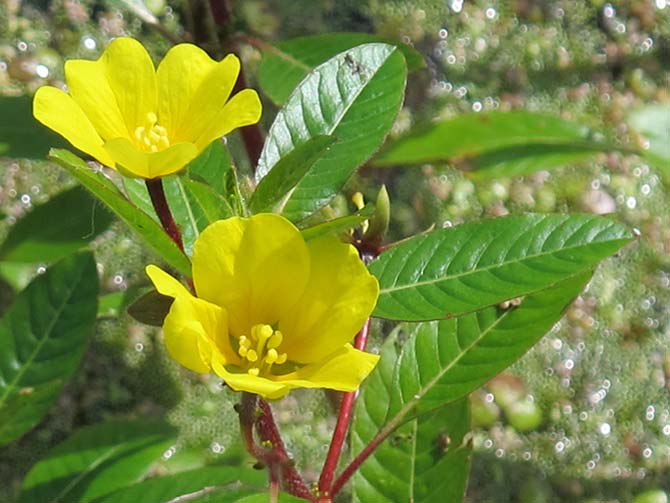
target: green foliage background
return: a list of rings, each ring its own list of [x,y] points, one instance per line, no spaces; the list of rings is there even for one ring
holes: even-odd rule
[[[347,194],[362,189],[372,200],[380,180],[388,185],[394,209],[390,241],[435,225],[449,226],[479,217],[530,211],[615,213],[617,219],[642,232],[638,244],[600,266],[593,282],[556,328],[508,372],[473,396],[475,458],[468,499],[474,502],[629,501],[647,489],[670,489],[670,210],[664,176],[670,169],[662,153],[654,163],[623,153],[600,154],[556,170],[507,179],[471,178],[447,163],[430,163],[404,168],[366,168],[347,185]],[[472,112],[516,109],[554,113],[602,133],[605,140],[637,148],[645,142],[629,126],[652,128],[657,123],[634,116],[647,104],[670,102],[670,6],[659,0],[633,0],[611,4],[599,1],[352,1],[246,1],[234,2],[236,29],[270,40],[337,31],[364,31],[412,44],[426,57],[427,68],[410,76],[406,104],[394,128],[394,137],[408,131],[413,125]],[[19,484],[33,463],[77,428],[106,419],[165,414],[180,433],[159,470],[169,473],[236,456],[237,417],[231,411],[235,399],[213,379],[186,374],[167,358],[156,331],[132,321],[118,304],[110,303],[82,364],[45,421],[28,435],[0,451],[0,501],[15,501]],[[133,1],[129,0],[27,2],[2,0],[0,12],[0,96],[29,95],[46,81],[61,81],[64,57],[95,58],[110,38],[128,33],[143,40],[158,58],[170,45],[164,34],[195,33],[204,45],[211,39],[212,20],[198,17],[198,2]],[[0,234],[0,242],[13,224],[40,203],[73,183],[63,170],[47,162],[15,161],[21,152],[0,152]],[[299,464],[313,478],[325,451],[332,422],[314,412],[328,408],[327,399],[315,392],[293,394],[284,401],[278,418]],[[93,242],[104,293],[121,295],[147,286],[142,266],[154,259],[121,224],[116,223]],[[0,262],[0,313],[41,266]],[[249,76],[256,75],[261,53],[244,45]],[[0,122],[0,142],[13,128]],[[268,100],[265,127],[275,114]],[[241,149],[236,135],[229,142],[233,151]],[[161,29],[141,21],[159,19]],[[349,204],[341,197],[333,207]],[[34,147],[47,150],[42,139]]]

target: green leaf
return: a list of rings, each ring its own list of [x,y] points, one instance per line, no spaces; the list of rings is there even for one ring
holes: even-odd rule
[[[97,317],[99,318],[114,318],[120,316],[123,312],[132,302],[136,300],[138,296],[147,293],[150,289],[146,287],[132,287],[126,290],[108,293],[100,296],[99,301]]]
[[[249,207],[253,213],[281,210],[280,202],[286,199],[290,190],[294,188],[314,164],[335,141],[333,136],[322,135],[313,137],[306,142],[300,145],[279,160],[272,170],[260,181],[249,202]]]
[[[267,477],[263,472],[229,466],[210,466],[166,476],[152,478],[116,491],[101,498],[95,499],[95,503],[111,503],[166,502],[188,495],[188,501],[198,501],[197,496],[200,492],[204,497],[218,490],[229,492],[242,486],[255,487],[255,493],[267,483]]]
[[[353,477],[353,494],[355,502],[394,503],[398,501],[411,501],[415,503],[429,503],[440,501],[455,503],[463,500],[470,467],[471,448],[469,400],[462,399],[433,412],[412,420],[395,431],[390,438],[379,446]],[[362,412],[362,417],[357,417],[352,432],[352,449],[356,452],[364,448],[378,430],[379,426]]]
[[[649,142],[648,148],[642,149],[640,155],[648,160],[662,173],[666,181],[670,183],[670,105],[655,104],[646,106],[631,113],[628,120],[631,127],[644,136],[645,140]]]
[[[302,237],[307,241],[326,234],[343,232],[356,227],[369,218],[374,214],[375,209],[374,205],[369,204],[354,214],[344,216],[309,227],[301,229]]]
[[[269,492],[266,490],[265,492],[241,497],[234,497],[230,498],[226,497],[219,499],[206,500],[210,503],[268,503],[269,499]],[[278,503],[305,503],[306,500],[284,493],[280,493],[278,500]],[[197,503],[201,503],[199,499]],[[204,503],[203,499],[202,503]]]
[[[63,150],[52,150],[49,157],[64,168],[86,188],[105,204],[123,221],[140,236],[144,239],[146,243],[170,265],[186,276],[190,276],[191,269],[189,260],[165,232],[157,221],[146,213],[142,211],[119,191],[114,184],[101,173],[93,170],[83,161],[70,152]]]
[[[108,228],[114,217],[81,187],[77,186],[59,193],[43,204],[37,206],[11,228],[7,237],[0,247],[0,260],[23,262],[52,262],[76,251],[85,246],[93,239]]]
[[[133,302],[128,308],[128,312],[133,318],[142,323],[153,326],[161,327],[174,301],[174,298],[162,295],[155,290],[150,290]]]
[[[370,264],[369,269],[379,280],[381,293],[373,316],[396,320],[423,321],[457,316],[546,288],[558,282],[592,268],[632,239],[632,233],[622,225],[602,217],[591,215],[548,215],[531,214],[520,216],[509,216],[442,229],[411,238],[391,248]]]
[[[19,294],[0,321],[0,446],[17,438],[34,426],[46,413],[57,398],[62,387],[74,373],[84,353],[88,339],[94,331],[97,307],[98,281],[96,265],[91,253],[81,253],[65,258],[48,269],[46,273],[35,278],[24,291]]]
[[[45,159],[50,147],[54,146],[63,148],[68,146],[68,143],[35,120],[32,113],[32,98],[28,96],[13,97],[7,96],[0,96],[0,115],[3,119],[0,123],[0,156],[16,158]]]
[[[456,454],[451,468],[462,475],[446,476],[451,470],[433,468],[425,454],[431,439],[435,439],[434,423],[447,405],[458,409],[458,402],[518,359],[548,331],[561,316],[565,308],[580,292],[590,277],[590,272],[584,272],[548,289],[526,297],[519,306],[505,310],[493,307],[458,318],[417,324],[399,349],[400,337],[389,337],[382,346],[381,360],[366,382],[357,401],[352,430],[352,445],[356,453],[380,432],[386,441],[361,468],[361,473],[356,477],[354,493],[361,496],[360,501],[437,501],[436,494],[444,491],[453,496],[439,499],[446,501],[459,501],[462,497],[467,453]],[[468,428],[460,412],[454,412],[452,429],[462,441],[453,443],[455,447],[469,448],[463,435]]]
[[[317,66],[336,55],[361,44],[378,42],[394,45],[402,52],[410,72],[425,67],[425,63],[421,54],[409,46],[386,38],[364,33],[329,33],[320,35],[306,36],[279,42],[273,46],[265,43],[261,47],[263,55],[258,72],[259,85],[265,94],[275,103],[279,105],[283,104],[297,85]]]
[[[136,421],[114,421],[86,427],[78,431],[53,449],[30,470],[23,483],[20,499],[20,503],[57,503],[86,503],[140,480],[174,440],[173,430],[164,423],[152,420],[145,419]]]
[[[374,161],[375,166],[386,166],[402,164],[420,164],[432,162],[450,162],[476,176],[501,177],[518,176],[556,167],[589,157],[595,153],[622,148],[596,140],[596,134],[582,125],[549,115],[524,111],[472,113],[430,125],[388,144]]]
[[[365,44],[339,54],[313,70],[298,86],[277,115],[266,140],[256,172],[256,181],[260,182],[283,158],[315,136],[330,135],[338,138],[327,153],[315,162],[298,184],[287,200],[283,212],[286,217],[294,221],[302,220],[329,202],[359,165],[367,160],[379,146],[390,129],[402,103],[406,78],[406,67],[401,53],[394,47],[383,44]]]

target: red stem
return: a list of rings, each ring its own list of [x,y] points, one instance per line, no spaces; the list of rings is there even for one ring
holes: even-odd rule
[[[335,471],[345,442],[353,408],[357,394],[356,390],[355,392],[344,393],[333,435],[319,481],[319,492],[321,496],[328,497],[334,493],[331,489],[331,485],[333,480]],[[354,343],[355,348],[364,351],[366,346],[370,328],[370,319],[368,318],[356,337]]]
[[[174,220],[167,202],[161,178],[145,180],[148,191],[154,208],[161,224],[169,236],[177,245],[182,252],[184,251],[180,230]]]

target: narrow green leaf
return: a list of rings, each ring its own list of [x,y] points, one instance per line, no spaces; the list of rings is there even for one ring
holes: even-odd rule
[[[650,161],[662,174],[667,182],[670,182],[670,105],[666,104],[653,104],[634,111],[629,117],[629,123],[631,127],[644,136],[645,140],[648,141],[648,148],[640,150],[640,155]]]
[[[406,341],[402,343],[403,337],[389,337],[382,346],[380,362],[366,382],[357,401],[352,430],[352,444],[356,453],[381,431],[386,441],[362,467],[354,482],[354,493],[362,501],[433,501],[442,490],[451,495],[443,501],[461,501],[464,486],[469,446],[465,433],[468,428],[458,409],[458,402],[518,359],[547,332],[562,315],[565,308],[579,293],[590,278],[590,272],[584,272],[556,285],[552,288],[527,296],[519,306],[505,310],[493,307],[458,318],[414,325]],[[425,457],[432,439],[436,438],[435,423],[446,406],[453,407],[452,425],[453,437],[462,439],[453,444],[456,449],[463,447],[467,451],[454,455],[451,475],[437,460]],[[435,447],[439,450],[444,443],[438,437]]]
[[[632,239],[632,233],[622,225],[602,217],[591,215],[548,215],[531,214],[520,216],[509,216],[438,230],[409,239],[391,248],[369,265],[370,270],[379,280],[381,293],[373,316],[398,320],[423,321],[457,316],[546,288],[558,282],[592,268],[601,260],[612,254]]]
[[[374,161],[375,166],[387,166],[401,164],[420,164],[430,162],[452,162],[458,167],[477,176],[502,177],[516,176],[556,167],[585,158],[599,152],[622,149],[596,139],[597,134],[582,125],[553,116],[523,111],[468,114],[430,125],[388,144]]]
[[[386,38],[364,33],[329,33],[319,35],[305,36],[279,42],[275,45],[265,44],[261,47],[263,55],[258,72],[259,85],[265,94],[275,103],[279,105],[283,104],[297,85],[302,81],[305,76],[317,66],[336,55],[361,44],[378,42],[394,45],[402,52],[410,72],[425,67],[425,63],[421,54],[409,46]]]
[[[112,214],[102,206],[82,187],[76,186],[60,193],[50,199],[45,203],[37,206],[11,228],[5,240],[0,247],[0,260],[23,262],[52,262],[72,253],[87,245],[94,238],[107,229],[113,220]]]
[[[126,487],[100,498],[95,499],[94,503],[109,503],[168,502],[181,497],[190,501],[199,501],[198,496],[207,496],[216,491],[231,492],[246,485],[249,489],[255,486],[255,493],[267,483],[267,476],[261,471],[229,466],[209,466],[201,468],[167,476],[157,477]]]
[[[227,183],[226,179],[230,171],[233,170],[233,163],[227,149],[222,141],[215,141],[203,151],[203,153],[190,163],[188,169],[188,177],[194,180],[197,180],[209,185],[220,194],[226,194]]]
[[[67,142],[36,121],[32,114],[32,98],[28,96],[13,97],[7,96],[0,96],[0,115],[3,119],[0,123],[0,156],[16,158],[44,159],[51,146],[63,148],[68,146]]]
[[[270,172],[282,158],[315,136],[331,135],[337,138],[326,154],[316,161],[291,193],[284,207],[284,215],[294,221],[302,220],[328,203],[356,169],[372,155],[382,142],[392,125],[403,100],[406,77],[406,69],[403,56],[395,47],[376,43],[357,46],[332,58],[314,69],[297,87],[278,114],[270,130],[260,158],[256,176],[257,183]]]
[[[471,445],[469,400],[462,399],[433,412],[412,420],[395,431],[388,440],[381,444],[373,453],[369,460],[363,464],[353,478],[353,498],[355,502],[394,503],[398,501],[411,501],[415,503],[432,503],[438,501],[457,503],[463,500],[468,478],[472,449]],[[378,431],[379,426],[362,412],[361,417],[357,416],[352,433],[352,448],[354,452],[360,451]]]
[[[300,145],[279,160],[272,170],[260,181],[249,202],[249,207],[253,213],[281,210],[280,202],[287,199],[289,191],[294,188],[314,164],[328,149],[335,141],[335,137],[322,135],[313,137],[306,142]]]
[[[74,373],[84,353],[88,339],[93,332],[96,320],[98,285],[97,269],[93,257],[89,252],[66,257],[32,281],[26,289],[18,295],[0,321],[0,446],[17,438],[34,426],[46,413],[55,401],[62,387]]]
[[[301,229],[302,237],[307,241],[323,235],[331,233],[336,234],[355,228],[374,214],[375,209],[374,205],[366,205],[364,208],[353,214],[340,217],[309,227]]]
[[[185,255],[168,236],[154,218],[142,211],[122,194],[118,190],[115,185],[102,174],[93,170],[83,161],[70,152],[63,150],[52,150],[49,157],[63,167],[85,187],[110,208],[116,215],[145,240],[147,244],[169,264],[183,274],[190,277],[191,269],[189,260]]]
[[[116,421],[85,427],[57,446],[32,468],[24,480],[20,497],[20,503],[87,503],[114,491],[139,481],[175,439],[172,429],[164,423],[146,419],[138,421]]]

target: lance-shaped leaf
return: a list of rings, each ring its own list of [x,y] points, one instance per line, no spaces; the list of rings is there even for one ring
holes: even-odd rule
[[[296,186],[314,164],[327,150],[335,142],[335,137],[323,135],[313,137],[293,150],[287,155],[283,157],[265,177],[261,179],[249,202],[252,213],[267,211],[281,210],[280,202],[285,199],[291,189]]]
[[[591,215],[546,215],[531,214],[520,216],[509,216],[438,230],[409,239],[391,248],[369,265],[370,270],[380,281],[380,294],[374,316],[398,320],[423,321],[457,316],[543,289],[572,276],[591,269],[601,260],[612,254],[632,239],[632,233],[622,225],[602,217]]]
[[[93,503],[123,503],[179,501],[179,497],[185,501],[197,501],[200,496],[210,499],[215,492],[220,491],[231,495],[235,494],[241,497],[252,492],[257,492],[266,482],[267,478],[262,471],[241,468],[230,466],[210,466],[170,475],[152,478],[123,488],[100,498],[95,499]]]
[[[169,264],[183,274],[190,276],[190,261],[170,238],[155,219],[140,209],[123,195],[112,182],[101,173],[93,170],[82,160],[70,152],[63,150],[52,150],[49,157],[64,168],[86,188],[105,204],[123,221],[141,237],[145,240],[145,242]]]
[[[175,441],[173,430],[164,423],[151,420],[139,421],[116,421],[85,427],[54,448],[32,468],[24,480],[20,497],[20,503],[87,503],[121,488],[137,482],[143,477],[154,463],[160,459],[162,453]]]
[[[408,45],[392,41],[375,35],[363,33],[328,33],[324,34],[307,36],[281,41],[274,45],[263,43],[261,47],[263,55],[258,71],[259,84],[264,93],[274,102],[280,105],[284,103],[294,89],[306,75],[316,67],[330,58],[346,50],[365,43],[379,42],[397,46],[405,58],[409,72],[425,67],[425,62],[420,54]]]
[[[360,497],[360,501],[434,501],[432,491],[439,483],[430,467],[418,461],[418,452],[407,447],[421,440],[421,424],[432,423],[445,406],[463,398],[517,360],[546,333],[561,316],[565,308],[580,292],[590,277],[590,273],[586,272],[560,283],[553,288],[526,297],[518,307],[505,310],[493,307],[458,318],[415,325],[408,338],[398,351],[399,337],[388,337],[382,348],[380,362],[366,382],[356,406],[352,437],[355,453],[377,436],[387,440],[363,466],[355,482],[355,493],[369,498]],[[462,497],[462,488],[455,479],[454,486]],[[464,432],[465,426],[461,423],[454,431]],[[407,445],[393,445],[400,441],[411,442]],[[460,501],[456,497],[444,501]]]
[[[622,149],[598,139],[598,135],[583,125],[554,116],[524,111],[468,114],[433,124],[390,143],[374,161],[376,166],[385,166],[401,164],[421,164],[429,162],[451,162],[461,169],[471,172],[473,176],[506,177],[523,175],[560,166],[586,158],[598,152]]]
[[[315,136],[333,135],[338,139],[323,156],[315,162],[288,197],[283,212],[286,217],[294,221],[302,220],[329,202],[357,168],[370,157],[379,146],[390,129],[402,102],[406,77],[406,68],[403,56],[395,47],[384,44],[373,43],[358,46],[336,56],[313,70],[294,91],[276,117],[271,127],[256,170],[256,181],[260,182],[277,164],[284,157]]]
[[[463,500],[468,478],[472,449],[470,431],[469,400],[462,399],[426,415],[413,419],[396,430],[387,441],[381,444],[355,474],[353,478],[353,494],[355,502],[394,503],[398,501],[411,501],[415,503],[430,503],[438,501],[458,502]],[[358,417],[352,432],[352,449],[357,453],[375,436],[378,426],[373,422]]]
[[[34,426],[46,413],[56,400],[61,389],[75,371],[84,353],[88,340],[95,327],[97,307],[98,280],[95,261],[89,252],[68,257],[49,268],[47,272],[33,280],[24,291],[19,294],[0,321],[0,445],[13,441]]]
[[[75,186],[56,195],[43,204],[37,206],[11,228],[6,238],[0,247],[0,260],[24,262],[50,262],[75,252],[85,246],[93,239],[108,228],[113,220],[112,214],[95,200],[86,190],[79,186]]]

